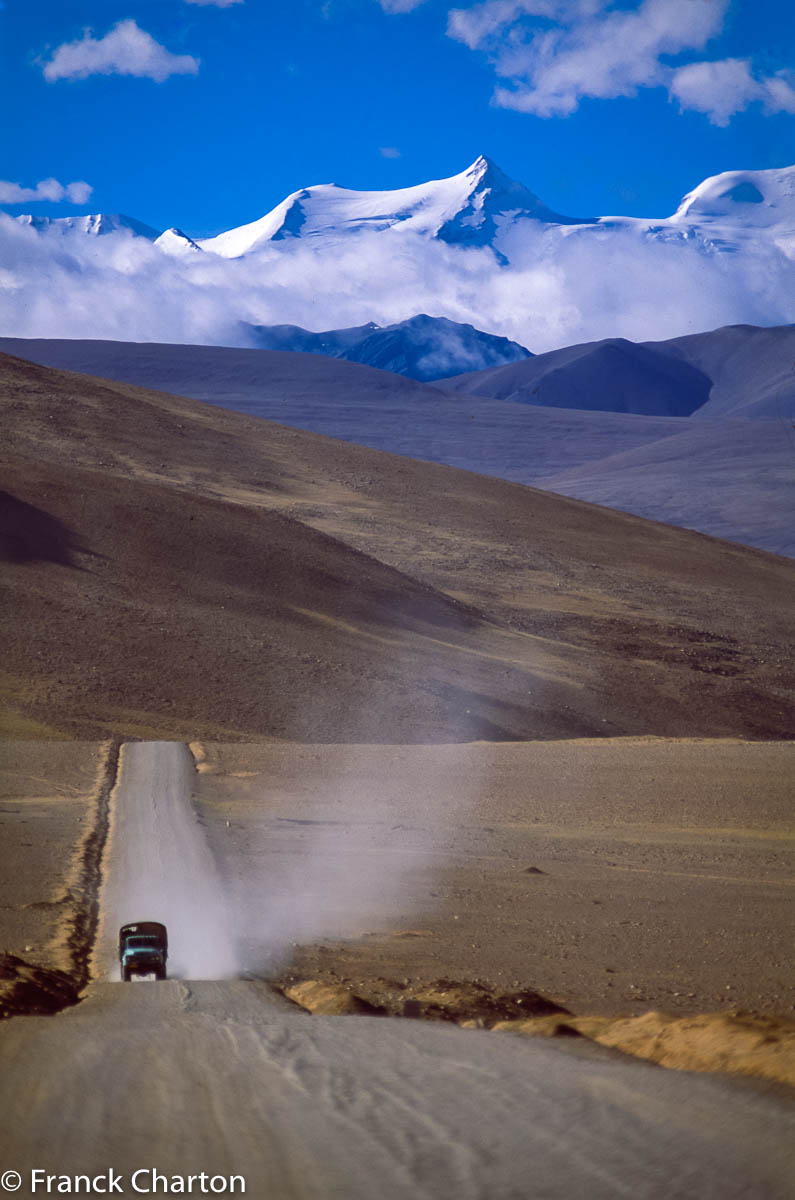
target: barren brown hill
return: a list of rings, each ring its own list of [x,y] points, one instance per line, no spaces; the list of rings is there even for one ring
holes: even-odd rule
[[[0,395],[5,419],[3,559],[3,701],[9,731],[29,735],[189,737],[334,741],[437,741],[635,734],[777,738],[793,732],[788,656],[795,566],[786,559],[492,478],[381,453],[177,397],[59,371],[0,355]]]

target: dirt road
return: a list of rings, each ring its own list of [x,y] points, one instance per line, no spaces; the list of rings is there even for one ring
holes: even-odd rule
[[[100,920],[93,974],[99,978],[118,980],[117,937],[120,924],[138,920],[160,920],[167,925],[170,937],[169,974],[182,978],[225,978],[239,974],[223,893],[205,837],[191,805],[191,786],[194,775],[193,759],[183,743],[149,742],[125,744],[120,751],[119,781],[112,798],[109,835],[102,866],[103,882],[100,898]]]
[[[423,1022],[362,1017],[309,1017],[273,995],[264,983],[229,979],[196,982],[174,979],[162,984],[96,981],[80,1005],[53,1018],[16,1017],[2,1029],[0,1168],[21,1173],[20,1196],[29,1196],[32,1169],[58,1175],[118,1173],[123,1194],[133,1194],[132,1172],[154,1169],[166,1176],[244,1176],[247,1195],[267,1200],[480,1200],[658,1198],[773,1199],[791,1194],[795,1113],[787,1092],[755,1083],[664,1071],[581,1043],[553,1044]],[[164,831],[177,838],[187,891],[203,886],[200,831],[192,815],[185,747],[144,744],[124,749],[117,789],[102,904],[114,905],[144,864],[149,899],[159,904],[157,864],[177,883]],[[177,923],[190,904],[167,915]]]
[[[427,1023],[360,1017],[311,1017],[280,1007],[261,984],[236,981],[193,983],[174,981],[163,984],[96,984],[82,1005],[55,1018],[17,1018],[3,1033],[1,1166],[19,1171],[27,1183],[36,1166],[56,1174],[115,1170],[128,1180],[134,1170],[153,1167],[164,1174],[243,1174],[249,1195],[266,1200],[399,1200],[494,1200],[600,1198],[784,1198],[791,1184],[793,1112],[780,1097],[752,1085],[672,1072],[581,1050]]]

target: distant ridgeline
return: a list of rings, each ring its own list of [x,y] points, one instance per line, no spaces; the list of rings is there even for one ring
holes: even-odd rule
[[[391,371],[421,381],[442,379],[468,371],[478,371],[531,358],[530,350],[507,338],[482,332],[469,325],[421,314],[407,320],[383,327],[372,323],[352,328],[314,333],[293,325],[249,326],[251,345],[261,349],[297,351],[326,355]]]
[[[546,407],[676,417],[764,419],[779,420],[795,416],[795,325],[769,327],[739,325],[662,341],[636,343],[620,338],[603,339],[540,354],[526,361],[447,379],[444,386],[448,390]]]

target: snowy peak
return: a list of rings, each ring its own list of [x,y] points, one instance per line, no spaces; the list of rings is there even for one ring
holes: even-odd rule
[[[225,232],[212,238],[200,239],[198,244],[200,248],[228,258],[234,258],[265,245],[270,242],[292,236],[299,236],[304,220],[302,201],[310,198],[310,188],[293,193],[262,218]]]
[[[573,218],[564,216],[547,207],[532,191],[508,177],[491,159],[481,155],[462,175],[453,178],[463,184],[464,196],[449,219],[437,232],[438,237],[448,242],[478,244],[490,244],[503,225],[518,218],[530,218],[550,224],[579,224],[592,223],[593,218]]]
[[[468,182],[470,195],[490,194],[494,199],[512,202],[514,207],[529,211],[544,207],[538,197],[523,185],[511,179],[491,159],[481,155],[460,177]]]
[[[180,229],[173,227],[163,232],[155,241],[155,245],[166,253],[177,256],[190,256],[197,253],[201,253],[201,249],[198,244]]]
[[[795,227],[795,167],[779,169],[725,172],[707,179],[684,197],[672,220],[692,222],[741,225],[756,228],[770,228],[775,226],[790,231]]]
[[[521,217],[556,224],[582,224],[582,220],[564,217],[547,208],[529,189],[507,177],[492,161],[481,155],[469,168],[457,175],[408,188],[379,192],[361,192],[331,184],[315,185],[293,193],[261,219],[200,242],[202,248],[227,257],[239,257],[271,242],[295,238],[335,240],[366,231],[417,234],[455,244],[491,245],[502,227]]]
[[[22,215],[15,218],[18,223],[33,228],[42,233],[68,233],[74,231],[96,236],[100,236],[125,231],[152,241],[158,239],[159,231],[131,217],[121,214],[109,214],[99,213],[80,216],[53,218],[29,215]]]

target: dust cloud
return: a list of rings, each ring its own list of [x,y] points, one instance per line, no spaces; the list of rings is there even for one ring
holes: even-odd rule
[[[266,975],[287,965],[296,946],[404,929],[438,904],[437,889],[458,848],[459,829],[482,804],[492,774],[489,747],[481,742],[477,763],[456,744],[416,748],[409,763],[401,746],[380,746],[376,757],[353,745],[302,747],[299,762],[293,747],[268,747],[268,770],[247,783],[235,779],[230,792],[210,778],[204,790],[214,814],[211,841],[228,886],[241,957],[248,971]],[[232,819],[228,824],[216,814],[227,811]]]

